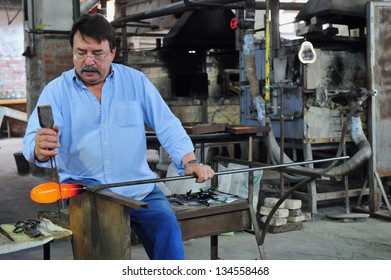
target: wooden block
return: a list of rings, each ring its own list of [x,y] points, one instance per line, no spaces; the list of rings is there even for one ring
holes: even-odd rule
[[[305,216],[303,215],[299,215],[301,216],[292,216],[288,217],[288,221],[294,223],[301,222],[305,220]]]
[[[267,207],[272,208],[276,205],[279,200],[278,198],[268,197],[266,197],[264,201],[264,205]],[[285,208],[285,200],[284,200],[279,207],[280,208]]]
[[[187,133],[192,135],[203,134],[219,132],[221,132],[225,131],[225,124],[213,123],[184,123],[183,126]]]
[[[269,132],[270,130],[270,128],[265,126],[258,126],[240,125],[234,125],[230,126],[226,126],[226,131],[233,134],[246,134],[250,133]]]
[[[301,209],[295,209],[293,210],[289,210],[289,216],[293,217],[298,216],[304,215],[303,214],[303,213]]]
[[[296,209],[300,209],[302,205],[302,201],[298,199],[286,199],[285,202],[285,206],[286,208],[291,210]]]
[[[272,217],[269,223],[272,226],[281,226],[286,224],[287,222],[287,218],[278,218]],[[261,222],[265,223],[267,219],[267,216],[262,216],[261,218]]]
[[[280,218],[285,218],[289,216],[289,211],[288,209],[280,208],[276,210],[273,216],[273,217]],[[260,213],[261,215],[265,215],[267,216],[271,212],[272,208],[267,207],[263,206],[261,206]]]

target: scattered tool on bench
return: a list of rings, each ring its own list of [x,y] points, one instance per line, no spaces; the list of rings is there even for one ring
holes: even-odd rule
[[[59,184],[56,182],[47,182],[39,185],[33,188],[30,193],[30,196],[33,201],[40,203],[52,203],[62,199],[68,198],[87,192],[95,192],[103,189],[136,185],[172,181],[196,178],[195,174],[194,175],[180,176],[158,178],[123,182],[107,184],[91,185],[80,183],[63,183]],[[215,173],[216,176],[223,175],[248,172],[281,168],[309,164],[320,163],[330,161],[340,160],[350,158],[347,156],[342,156],[342,157],[323,159],[313,160],[301,162],[293,162],[289,163],[266,166],[247,168],[236,169],[221,171]],[[321,177],[320,173],[318,177]]]
[[[40,224],[40,220],[34,219],[29,219],[25,220],[22,220],[15,223],[15,227],[13,231],[14,233],[18,233],[22,232],[26,234],[31,238],[35,238],[40,236],[43,234],[37,229],[39,222]]]
[[[0,226],[0,234],[4,235],[6,238],[13,242],[15,242],[14,238],[4,229]]]

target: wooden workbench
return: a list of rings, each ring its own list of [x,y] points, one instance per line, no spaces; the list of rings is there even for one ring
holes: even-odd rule
[[[210,250],[210,259],[218,259],[218,235],[223,233],[232,232],[236,232],[246,230],[251,230],[252,225],[249,210],[248,200],[237,198],[237,200],[229,203],[211,204],[208,206],[202,204],[190,206],[180,205],[174,202],[170,202],[176,214],[177,219],[180,225],[182,233],[182,240],[188,240],[209,236],[211,237]]]
[[[24,133],[25,127],[27,124],[27,119],[28,119],[26,111],[26,99],[11,99],[7,100],[0,100],[0,128],[2,124],[5,117],[11,118],[12,120],[6,119],[6,130],[3,131],[7,133],[9,139],[11,135],[12,128],[16,128],[15,127],[16,122],[23,122],[23,128],[19,129]]]
[[[237,200],[229,203],[210,204],[209,206],[201,204],[188,206],[184,205],[180,205],[174,202],[171,202],[172,207],[176,214],[177,220],[179,221],[182,231],[183,240],[188,240],[208,236],[216,235],[232,231],[241,231],[247,229],[251,229],[251,221],[247,210],[248,208],[248,203],[246,199],[237,198]]]
[[[72,232],[69,230],[53,224],[52,222],[46,219],[40,219],[42,224],[47,225],[44,227],[39,226],[38,228],[42,235],[35,238],[31,238],[23,232],[17,233],[13,233],[14,225],[12,224],[2,224],[1,226],[15,241],[8,240],[4,235],[0,234],[0,254],[4,254],[18,251],[31,248],[40,246],[44,246],[44,250],[43,259],[50,259],[50,253],[48,254],[47,246],[52,242],[56,242],[60,241],[69,240],[72,238]]]

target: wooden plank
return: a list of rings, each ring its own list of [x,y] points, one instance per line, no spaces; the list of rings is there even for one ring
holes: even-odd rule
[[[244,200],[234,201],[236,202],[217,204],[213,204],[209,206],[202,205],[198,205],[189,207],[175,206],[173,207],[176,214],[178,220],[189,219],[193,218],[211,216],[223,213],[226,213],[240,211],[248,208],[248,202]]]
[[[239,211],[208,216],[178,220],[182,231],[182,236],[183,240],[187,240],[191,239],[220,234],[225,232],[238,231],[251,228],[249,220],[250,221],[248,209]]]
[[[12,108],[1,106],[0,107],[0,122],[2,122],[3,118],[6,117],[7,117],[22,121],[27,122],[27,113]]]
[[[93,260],[108,259],[114,260],[119,259],[130,259],[131,255],[130,249],[131,241],[130,217],[129,208],[91,193],[87,193],[70,198],[70,227],[73,233],[73,250],[75,259],[95,259]]]
[[[347,193],[343,190],[339,191],[334,191],[330,192],[316,193],[315,197],[317,201],[328,200],[334,199],[345,198]],[[304,192],[302,192],[296,191],[293,196],[300,199],[304,200],[308,200],[309,198],[309,194]],[[360,195],[361,191],[361,189],[350,189],[348,192],[348,196],[351,197],[355,197]],[[366,191],[365,192],[364,194],[368,194],[370,192]]]
[[[183,126],[187,133],[192,135],[203,134],[221,132],[225,131],[225,124],[217,123],[184,123]]]
[[[22,104],[26,104],[27,100],[25,99],[11,99],[7,100],[0,100],[0,105],[9,105]]]
[[[109,191],[105,190],[101,190],[96,192],[99,195],[110,201],[126,206],[133,209],[139,209],[142,207],[147,208],[148,204],[144,202],[128,197]]]
[[[264,126],[259,126],[241,125],[232,125],[230,126],[226,126],[226,131],[232,134],[249,134],[263,132],[270,132],[270,127]]]

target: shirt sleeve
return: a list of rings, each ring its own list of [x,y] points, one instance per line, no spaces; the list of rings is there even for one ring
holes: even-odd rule
[[[190,138],[183,127],[181,122],[172,112],[153,84],[145,77],[144,80],[144,100],[143,104],[145,113],[144,117],[146,121],[146,124],[154,130],[161,145],[171,157],[173,165],[180,175],[184,175],[184,169],[182,165],[182,159],[185,155],[194,150],[194,146]]]

